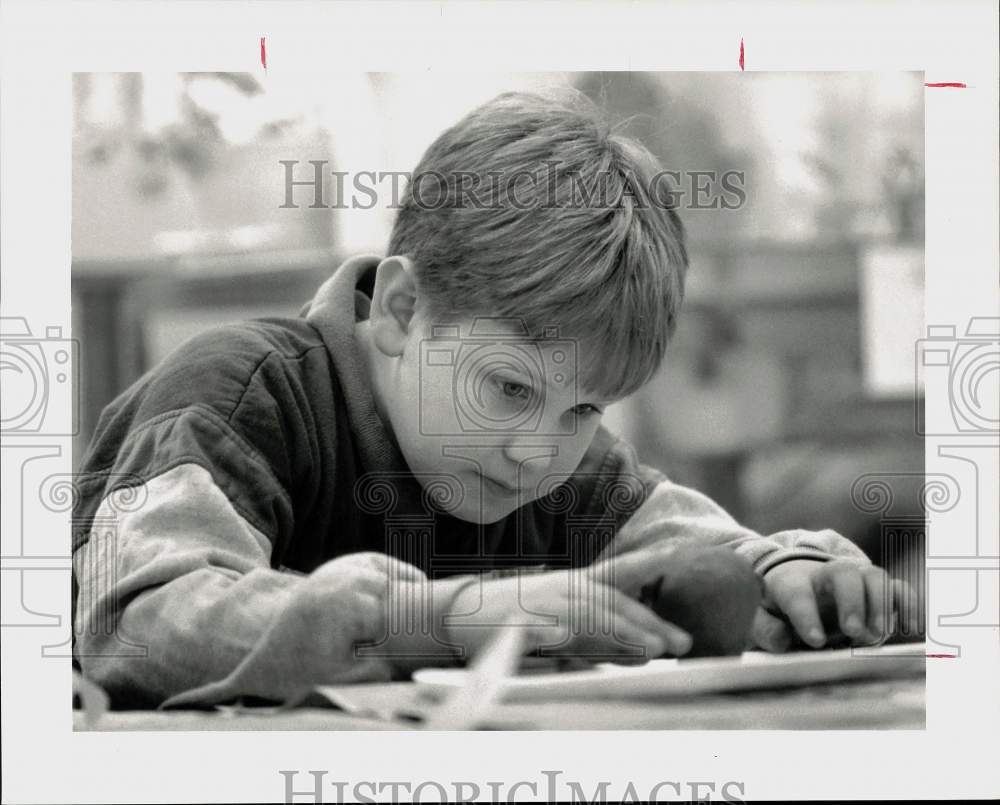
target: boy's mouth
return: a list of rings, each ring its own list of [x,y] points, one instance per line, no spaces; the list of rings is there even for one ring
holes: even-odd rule
[[[514,497],[521,494],[521,490],[515,487],[502,483],[480,473],[478,473],[484,488],[488,489],[495,494],[507,497]]]

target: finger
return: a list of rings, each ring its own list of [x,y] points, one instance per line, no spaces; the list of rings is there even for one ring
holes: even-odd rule
[[[560,632],[557,639],[549,628],[549,640],[540,641],[543,654],[556,654],[561,657],[572,657],[594,661],[605,661],[612,660],[633,663],[642,663],[666,653],[665,641],[660,635],[643,628],[620,615],[611,620],[588,621],[580,629],[578,624]]]
[[[886,573],[882,569],[875,567],[865,569],[863,578],[865,587],[867,612],[867,627],[871,637],[880,641],[885,641],[889,637],[888,626],[889,616],[892,610],[894,590],[891,581]]]
[[[859,567],[853,564],[833,562],[821,569],[817,583],[832,595],[836,608],[838,623],[841,631],[853,640],[863,641],[869,638],[866,627],[866,580]]]
[[[614,629],[612,633],[603,637],[600,643],[603,650],[614,654],[614,660],[618,662],[641,663],[674,653],[665,647],[663,640],[659,635],[645,630],[627,621],[616,621]]]
[[[763,607],[759,607],[755,615],[752,630],[752,637],[754,645],[767,651],[775,653],[782,653],[788,651],[793,641],[793,636],[789,624],[767,611]]]
[[[774,591],[774,602],[790,622],[796,633],[809,645],[815,648],[823,646],[826,640],[826,634],[823,628],[818,609],[816,594],[811,578],[791,580],[779,589]]]
[[[548,652],[554,652],[562,656],[603,657],[626,655],[640,662],[666,653],[677,654],[685,653],[690,647],[691,639],[683,630],[661,619],[650,610],[615,588],[584,576],[564,602],[566,618],[558,618],[558,623],[539,624],[538,643]]]
[[[613,587],[633,597],[637,597],[642,587],[654,581],[663,575],[663,559],[674,550],[674,546],[666,545],[659,545],[655,547],[640,549],[613,556],[592,565],[589,570],[593,578],[599,582]]]
[[[664,651],[659,652],[680,656],[686,654],[691,648],[693,640],[690,634],[674,624],[659,617],[653,610],[631,598],[621,591],[613,590],[612,597],[615,615],[615,625],[620,620],[659,638],[663,644]]]

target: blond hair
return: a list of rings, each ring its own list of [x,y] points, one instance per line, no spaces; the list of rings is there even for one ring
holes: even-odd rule
[[[657,161],[641,143],[616,134],[594,105],[579,92],[555,96],[521,93],[505,93],[477,108],[438,137],[425,152],[404,193],[390,239],[389,254],[407,254],[414,262],[419,287],[435,317],[452,318],[477,315],[521,318],[533,335],[555,326],[561,336],[581,342],[580,387],[609,400],[627,396],[647,382],[659,366],[676,325],[688,262],[683,227],[675,211],[658,197],[657,182],[663,174]]]

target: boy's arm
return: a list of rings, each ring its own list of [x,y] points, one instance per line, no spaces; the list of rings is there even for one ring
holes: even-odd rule
[[[401,659],[378,651],[366,656],[354,650],[362,643],[379,643],[388,633],[389,597],[407,583],[429,584],[418,569],[381,554],[352,554],[328,562],[308,576],[273,570],[269,565],[271,541],[235,509],[204,468],[195,464],[183,464],[149,480],[141,488],[117,491],[103,501],[94,522],[117,520],[116,529],[96,528],[73,558],[81,592],[76,614],[76,654],[84,673],[106,689],[117,706],[147,706],[213,703],[247,695],[282,701],[300,696],[316,684],[391,679]],[[442,610],[467,580],[435,581],[427,591]],[[145,498],[142,506],[115,505],[118,497]],[[448,650],[439,644],[430,646],[441,659]]]
[[[321,683],[391,679],[401,660],[379,651],[366,655],[354,652],[358,644],[380,642],[388,633],[389,595],[407,583],[429,584],[418,569],[380,554],[353,554],[327,562],[307,577],[270,568],[272,545],[261,510],[248,510],[223,491],[223,485],[243,483],[258,490],[265,505],[284,517],[289,504],[277,485],[268,486],[266,471],[245,444],[241,468],[227,462],[226,441],[236,437],[202,412],[186,412],[134,436],[123,453],[136,454],[152,447],[146,440],[185,441],[188,459],[151,477],[140,486],[116,490],[101,501],[90,537],[73,556],[80,589],[75,623],[76,653],[84,673],[107,689],[118,706],[210,703],[245,695],[285,701]],[[437,607],[447,607],[449,597],[467,581],[459,579],[434,582],[428,589]],[[211,472],[196,452],[212,433]],[[447,657],[447,648],[435,643],[428,650]]]
[[[790,530],[763,536],[743,527],[706,496],[668,481],[661,473],[638,464],[630,445],[618,439],[605,454],[602,464],[603,478],[593,505],[614,517],[617,532],[599,556],[603,560],[640,549],[664,549],[661,561],[669,561],[670,542],[691,540],[730,547],[748,560],[764,581],[765,598],[754,624],[754,639],[757,646],[775,651],[788,650],[797,638],[816,648],[827,643],[830,628],[837,629],[855,643],[879,642],[893,631],[897,612],[908,613],[907,632],[919,630],[913,591],[902,581],[894,581],[873,564],[855,544],[833,531]],[[618,494],[608,494],[616,486]]]
[[[80,588],[74,596],[74,653],[84,673],[107,689],[116,706],[210,703],[247,695],[279,700],[295,697],[316,684],[392,678],[404,658],[377,651],[366,654],[354,651],[360,643],[378,643],[388,633],[389,596],[403,584],[429,584],[417,599],[445,609],[464,579],[427,582],[417,569],[379,554],[353,554],[329,561],[307,576],[275,569],[274,552],[294,532],[296,515],[289,490],[296,487],[283,454],[310,456],[292,406],[262,399],[258,406],[238,407],[256,394],[266,394],[279,381],[254,385],[268,367],[245,337],[227,331],[185,349],[107,409],[83,464],[74,516],[82,530],[74,541],[74,580]],[[433,613],[422,619],[433,627],[427,641],[405,649],[448,655],[449,648],[435,641]],[[250,354],[250,370],[233,367],[241,350]]]
[[[599,505],[616,520],[617,532],[602,554],[602,558],[673,540],[683,539],[730,547],[746,558],[761,576],[784,562],[797,559],[824,561],[845,558],[863,565],[871,562],[854,543],[831,530],[817,531],[789,530],[763,536],[737,523],[724,509],[702,493],[672,482],[662,473],[639,463],[631,446],[623,440],[617,440],[604,458],[602,473],[605,482],[598,488]],[[629,494],[608,494],[610,484],[629,490]]]

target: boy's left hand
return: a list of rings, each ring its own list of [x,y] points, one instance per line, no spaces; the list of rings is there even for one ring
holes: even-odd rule
[[[872,565],[863,565],[847,560],[818,561],[798,558],[779,564],[764,575],[765,598],[754,623],[753,639],[756,646],[772,652],[785,652],[799,640],[814,648],[824,647],[838,632],[853,645],[881,643],[895,630],[898,612],[915,619],[916,608],[908,599],[913,595],[905,581],[892,581],[883,570]],[[906,624],[909,635],[916,631],[917,624]]]

